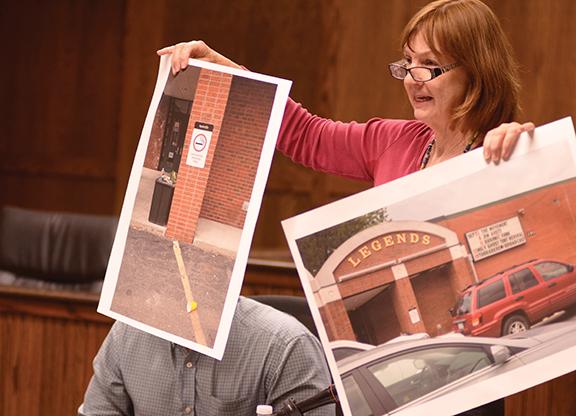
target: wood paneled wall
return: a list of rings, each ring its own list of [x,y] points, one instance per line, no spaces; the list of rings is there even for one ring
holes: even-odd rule
[[[122,86],[120,75],[123,67],[122,55],[118,53],[117,41],[124,36],[124,6],[122,2],[61,1],[51,2],[25,0],[0,2],[0,37],[2,41],[3,57],[0,69],[0,203],[59,210],[104,213],[111,211],[116,193],[116,181],[115,177],[117,132],[119,121],[119,96]]]
[[[54,293],[48,295],[34,291],[0,286],[0,414],[5,416],[28,415],[75,415],[79,406],[83,399],[85,389],[92,374],[92,360],[111,326],[112,320],[97,313],[96,308],[97,297],[79,296],[74,294]]]
[[[405,22],[427,0],[364,0],[360,2],[344,0],[277,0],[204,1],[196,0],[125,0],[105,1],[83,0],[0,0],[0,39],[4,59],[0,71],[0,204],[15,204],[23,207],[105,214],[119,213],[136,146],[154,85],[157,65],[156,49],[182,40],[202,39],[227,56],[253,70],[293,79],[292,97],[320,115],[343,120],[365,120],[373,116],[412,117],[400,83],[390,79],[385,65],[399,57],[398,37]],[[538,124],[576,113],[576,28],[573,23],[576,5],[572,0],[487,0],[501,19],[522,65],[522,120],[532,120]],[[280,155],[275,156],[253,244],[254,250],[286,250],[280,220],[369,186],[309,171],[295,165]],[[514,404],[510,414],[574,414],[574,399],[569,395],[575,379],[573,374],[509,401]],[[556,411],[559,401],[570,402],[570,412]]]
[[[98,296],[71,292],[48,292],[27,288],[19,288],[0,285],[0,415],[5,416],[75,415],[78,407],[82,403],[85,391],[92,374],[92,361],[114,320],[96,313]],[[272,294],[297,295],[304,296],[294,269],[285,265],[249,264],[241,294],[246,296]]]
[[[157,64],[156,49],[182,40],[202,39],[226,55],[251,69],[294,80],[291,96],[319,115],[344,120],[364,120],[376,116],[411,118],[411,112],[401,84],[388,76],[386,64],[399,57],[399,36],[405,22],[426,0],[361,1],[331,0],[312,2],[305,0],[256,0],[203,2],[186,0],[147,1],[121,0],[110,2],[85,0],[71,1],[0,0],[0,33],[5,59],[0,71],[0,117],[2,128],[0,136],[0,204],[15,204],[27,207],[93,213],[119,213],[131,165],[155,81]],[[576,113],[576,51],[573,46],[576,31],[571,19],[576,13],[576,4],[570,0],[546,2],[539,0],[487,0],[503,23],[522,66],[522,120],[532,120],[539,124]],[[370,185],[312,172],[276,154],[254,239],[254,249],[287,249],[279,220],[366,188]]]

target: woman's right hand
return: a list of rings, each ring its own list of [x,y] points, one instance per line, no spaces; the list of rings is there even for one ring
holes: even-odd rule
[[[224,56],[213,50],[202,41],[191,41],[189,42],[184,42],[163,48],[157,51],[157,55],[172,55],[171,67],[174,75],[181,70],[185,69],[188,65],[188,59],[192,58],[218,64],[241,69],[243,68]]]

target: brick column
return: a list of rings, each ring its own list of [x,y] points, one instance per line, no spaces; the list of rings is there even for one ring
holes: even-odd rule
[[[426,332],[426,330],[421,312],[418,306],[416,297],[415,295],[409,278],[407,277],[396,280],[392,297],[395,312],[400,324],[402,331],[406,333]],[[414,307],[417,308],[420,319],[418,323],[414,324],[410,321],[409,310]]]
[[[355,340],[357,339],[347,312],[343,300],[335,300],[337,301],[330,302],[319,308],[322,319],[325,325],[328,336],[331,340]]]
[[[230,90],[232,75],[220,73],[205,69],[201,69],[193,102],[182,155],[179,167],[176,185],[166,231],[166,237],[184,242],[193,243],[195,233],[205,194],[214,154],[218,140]],[[188,166],[186,162],[194,128],[196,122],[206,123],[214,126],[204,168]]]
[[[474,272],[471,268],[472,267],[468,259],[464,257],[456,259],[452,262],[452,270],[450,274],[450,282],[452,290],[454,294],[458,294],[462,290],[469,285],[475,283]]]

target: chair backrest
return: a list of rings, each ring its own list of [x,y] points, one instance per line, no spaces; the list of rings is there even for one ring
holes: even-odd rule
[[[95,215],[40,211],[11,207],[2,207],[0,214],[0,270],[8,271],[20,276],[62,283],[85,283],[103,279],[110,254],[118,221],[117,217]]]

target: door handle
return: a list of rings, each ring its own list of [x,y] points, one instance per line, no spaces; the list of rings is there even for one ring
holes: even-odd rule
[[[557,285],[557,283],[555,282],[551,283],[547,286],[550,288],[551,288]]]
[[[515,301],[519,301],[524,299],[524,298],[523,294],[522,296],[517,296],[519,297],[515,298]]]

